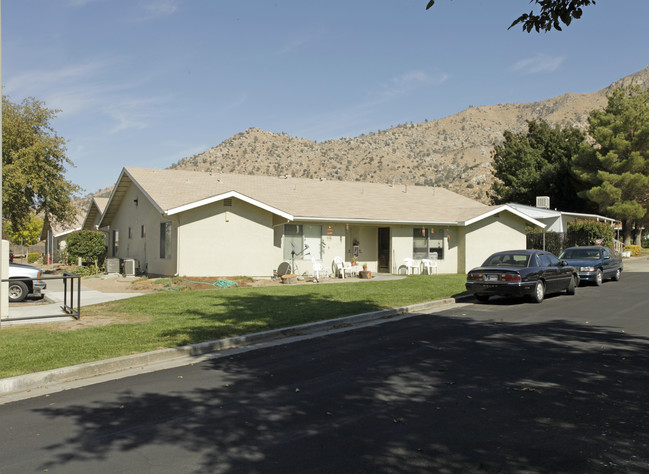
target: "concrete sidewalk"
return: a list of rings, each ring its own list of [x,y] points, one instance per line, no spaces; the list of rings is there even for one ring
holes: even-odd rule
[[[1,326],[12,326],[24,324],[46,323],[55,322],[66,321],[74,319],[63,310],[65,296],[63,291],[52,291],[46,290],[45,297],[45,301],[32,304],[23,302],[10,305],[9,310],[9,317],[0,322]],[[143,293],[106,293],[94,290],[86,289],[81,287],[81,308],[83,317],[83,306],[101,303],[123,299],[141,295]],[[75,293],[74,307],[76,308],[77,304]]]

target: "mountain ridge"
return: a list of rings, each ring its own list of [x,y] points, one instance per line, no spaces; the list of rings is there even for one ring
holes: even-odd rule
[[[416,185],[440,186],[485,203],[489,202],[488,191],[493,181],[491,173],[492,151],[495,144],[503,142],[503,131],[524,132],[527,128],[527,121],[542,119],[553,125],[577,127],[586,131],[590,111],[603,108],[607,102],[606,95],[615,87],[634,84],[649,87],[649,67],[640,71],[625,77],[594,93],[569,93],[536,102],[474,106],[444,118],[418,123],[408,123],[351,138],[341,138],[318,142],[302,138],[251,128],[232,136],[204,152],[179,160],[168,168],[221,173],[256,174],[276,176],[287,176]]]

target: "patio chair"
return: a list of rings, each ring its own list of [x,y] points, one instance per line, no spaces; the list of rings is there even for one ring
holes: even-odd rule
[[[426,274],[431,275],[432,273],[433,267],[435,270],[435,274],[438,274],[438,264],[437,259],[422,259],[421,262],[422,268],[423,266],[423,271],[420,270],[420,273],[426,272]]]
[[[406,267],[406,275],[410,275],[414,274],[414,270],[418,268],[417,264],[416,266],[413,259],[411,258],[404,258],[404,263]]]
[[[312,258],[312,267],[313,277],[318,281],[322,278],[326,278],[328,275],[328,273],[324,266],[313,257]]]
[[[344,280],[345,276],[346,272],[348,277],[350,275],[351,265],[347,266],[346,264],[350,262],[346,262],[340,257],[336,256],[335,258],[334,256],[334,264],[336,268],[336,272],[338,276],[339,274]],[[346,269],[349,268],[349,270]]]

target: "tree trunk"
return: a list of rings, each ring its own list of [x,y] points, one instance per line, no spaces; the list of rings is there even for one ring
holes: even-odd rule
[[[630,245],[632,241],[633,222],[629,219],[626,219],[622,221],[622,228],[624,241],[624,245]]]
[[[642,228],[640,223],[636,222],[635,226],[634,237],[634,245],[642,246]]]

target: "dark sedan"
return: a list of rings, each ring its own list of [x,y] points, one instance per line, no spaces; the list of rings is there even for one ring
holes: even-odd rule
[[[536,303],[541,303],[546,295],[563,291],[570,295],[575,294],[575,289],[579,282],[579,277],[575,268],[560,260],[549,252],[536,250],[514,250],[498,252],[489,257],[480,267],[472,269],[467,275],[466,290],[474,294],[479,301],[487,301],[492,295],[511,296],[530,296]]]
[[[573,247],[565,249],[561,254],[560,258],[566,261],[577,269],[581,281],[586,281],[591,282],[598,286],[602,284],[605,279],[610,279],[617,282],[620,279],[623,268],[622,258],[606,246],[588,246],[586,247]]]

